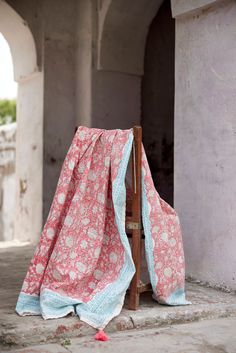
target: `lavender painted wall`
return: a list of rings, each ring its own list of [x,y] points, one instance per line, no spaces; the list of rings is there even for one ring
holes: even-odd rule
[[[223,1],[220,5],[216,5],[200,13],[176,20],[176,81],[175,104],[175,206],[181,218],[187,267],[187,274],[204,281],[207,281],[214,285],[221,285],[236,289],[236,182],[236,44],[236,1]]]

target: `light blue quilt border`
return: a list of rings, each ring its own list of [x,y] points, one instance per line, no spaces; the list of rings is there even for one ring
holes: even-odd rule
[[[21,292],[18,298],[16,306],[16,312],[20,315],[40,315],[41,313],[40,303],[39,300],[39,296],[35,296],[26,294],[22,292]]]
[[[150,279],[154,294],[153,298],[159,302],[159,304],[172,305],[170,306],[181,305],[187,305],[192,303],[185,299],[185,293],[184,288],[179,288],[173,293],[164,301],[158,300],[158,295],[157,290],[158,280],[159,280],[155,272],[154,249],[151,231],[150,216],[149,217],[148,205],[147,192],[145,183],[144,178],[144,172],[142,168],[142,220],[144,229],[145,237],[145,252]]]

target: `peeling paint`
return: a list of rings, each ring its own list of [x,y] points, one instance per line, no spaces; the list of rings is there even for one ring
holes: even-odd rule
[[[25,179],[21,179],[19,180],[20,186],[20,195],[21,197],[26,193],[27,189],[27,180]]]

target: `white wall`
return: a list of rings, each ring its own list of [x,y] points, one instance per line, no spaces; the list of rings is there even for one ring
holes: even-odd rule
[[[208,281],[212,284],[226,286],[236,289],[236,218],[235,214],[236,206],[236,66],[236,1],[224,1],[221,5],[217,5],[194,16],[190,15],[176,20],[176,81],[175,104],[175,206],[182,222],[187,271],[187,274],[204,281]]]
[[[11,241],[14,237],[15,199],[15,172],[16,132],[16,123],[0,126],[0,241]]]
[[[15,238],[25,241],[30,240],[36,242],[41,231],[42,221],[42,171],[43,165],[42,160],[43,138],[42,134],[43,130],[43,73],[39,71],[37,63],[37,57],[35,41],[28,25],[24,20],[7,2],[0,0],[0,30],[8,42],[12,56],[14,72],[14,78],[18,85],[17,112],[17,118],[18,124],[16,140],[16,189],[15,228]]]
[[[43,74],[39,72],[24,81],[19,82],[18,86],[17,109],[17,119],[16,158],[16,192],[15,227],[15,238],[22,241],[26,241],[37,242],[41,233],[42,223],[42,177],[43,155]]]

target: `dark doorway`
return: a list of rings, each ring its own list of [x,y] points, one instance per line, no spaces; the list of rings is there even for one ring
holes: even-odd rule
[[[175,21],[172,17],[171,12],[170,1],[164,1],[152,23],[147,38],[144,63],[144,73],[142,85],[142,115],[141,122],[143,129],[143,139],[154,182],[158,192],[162,198],[173,206],[173,174],[174,164],[173,160],[174,148],[174,74],[175,52]]]

